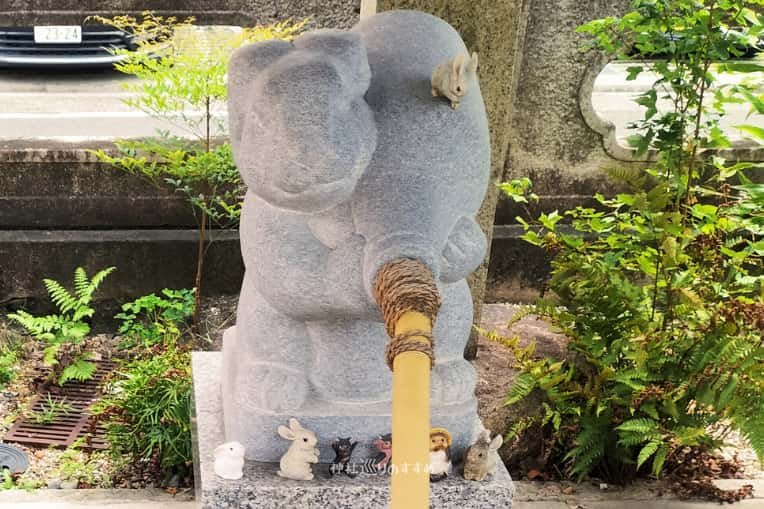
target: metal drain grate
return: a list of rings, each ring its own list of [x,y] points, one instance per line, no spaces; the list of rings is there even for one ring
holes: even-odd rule
[[[88,411],[89,406],[99,398],[99,388],[110,372],[116,367],[116,363],[111,361],[95,361],[97,369],[92,379],[82,382],[74,381],[66,382],[58,394],[49,393],[39,396],[32,401],[29,411],[17,419],[5,436],[5,441],[34,446],[51,446],[65,448],[81,438],[88,437],[82,448],[103,449],[109,447],[104,436],[105,429],[101,426],[93,426],[92,418]],[[51,402],[64,403],[66,408],[47,413]],[[34,418],[52,412],[51,419],[47,422],[39,422]]]

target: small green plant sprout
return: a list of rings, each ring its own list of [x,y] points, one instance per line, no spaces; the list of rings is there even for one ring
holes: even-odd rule
[[[3,389],[11,383],[19,366],[19,362],[23,356],[23,336],[12,329],[5,324],[0,324],[0,389]]]
[[[30,414],[29,416],[34,423],[45,425],[53,422],[60,417],[69,415],[73,409],[72,405],[64,398],[62,399],[56,399],[48,393],[45,400],[41,405],[41,409]]]
[[[16,367],[18,360],[18,355],[16,351],[11,351],[1,354],[0,355],[0,389],[4,389],[14,378]]]
[[[193,290],[185,289],[177,290],[163,289],[160,296],[152,294],[141,297],[132,302],[124,304],[120,313],[115,315],[115,319],[122,321],[118,332],[124,336],[119,346],[122,350],[138,347],[149,348],[170,341],[178,341],[182,335],[188,319],[193,315],[195,307],[195,298]]]
[[[33,491],[43,486],[44,482],[38,479],[24,479],[22,474],[14,474],[7,468],[2,468],[2,479],[0,483],[0,491],[11,490],[16,490]]]
[[[539,202],[539,197],[537,194],[532,192],[532,183],[530,179],[524,176],[523,178],[511,180],[510,182],[504,182],[498,184],[499,189],[508,197],[517,203]]]
[[[8,318],[20,324],[35,338],[44,342],[43,361],[46,366],[52,367],[51,380],[61,384],[74,379],[82,381],[92,378],[97,366],[91,361],[92,353],[82,350],[82,343],[90,331],[90,326],[86,321],[94,315],[94,310],[90,305],[96,291],[107,276],[116,269],[111,267],[101,270],[90,279],[82,267],[78,267],[74,274],[74,292],[72,293],[55,280],[43,279],[51,301],[59,308],[59,314],[43,316],[34,316],[23,310],[8,314]]]
[[[91,488],[96,486],[103,487],[110,487],[111,481],[109,469],[105,468],[105,457],[103,453],[85,452],[82,448],[88,437],[81,437],[65,449],[59,458],[59,464],[54,476],[62,480],[77,481],[80,487],[84,487]]]
[[[3,483],[0,485],[0,489],[5,490],[9,490],[15,488],[15,483],[13,477],[13,475],[9,469],[5,468],[2,471]]]

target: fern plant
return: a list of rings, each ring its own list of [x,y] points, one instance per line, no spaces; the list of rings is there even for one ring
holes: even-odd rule
[[[731,145],[718,123],[727,102],[749,103],[752,115],[764,114],[764,96],[756,86],[714,87],[715,71],[764,71],[760,61],[735,62],[743,46],[758,40],[764,30],[764,17],[751,7],[762,1],[633,0],[633,10],[622,17],[592,21],[579,29],[591,35],[596,47],[616,57],[636,52],[642,57],[660,54],[664,59],[639,63],[629,68],[629,80],[648,68],[659,75],[652,88],[636,99],[645,109],[645,117],[633,126],[638,132],[630,140],[636,152],[655,151],[658,159],[641,174],[620,172],[632,191],[611,197],[595,196],[600,206],[543,214],[533,223],[520,219],[526,231],[523,239],[553,254],[550,288],[557,297],[540,301],[533,311],[547,318],[570,338],[567,359],[536,359],[532,346],[520,347],[516,339],[487,334],[513,350],[520,373],[506,401],[511,405],[535,393],[543,397],[543,411],[513,427],[514,434],[539,428],[551,442],[550,460],[577,478],[595,474],[609,479],[631,477],[645,471],[657,476],[683,447],[716,448],[724,437],[713,431],[730,426],[740,431],[764,460],[764,185],[752,181],[754,164],[724,161],[718,150]],[[748,125],[738,127],[755,141],[764,144],[764,128]],[[504,186],[504,192],[527,194],[529,185]],[[575,235],[558,228],[561,221],[570,222]],[[657,100],[667,99],[669,110],[659,111]]]
[[[6,316],[24,327],[32,336],[46,344],[43,353],[43,364],[52,368],[50,380],[56,380],[59,385],[71,380],[83,381],[92,378],[97,366],[91,360],[91,352],[82,351],[81,344],[90,331],[90,325],[85,321],[93,316],[94,310],[90,305],[96,291],[108,275],[114,271],[116,267],[109,267],[98,272],[90,279],[82,267],[78,267],[74,273],[74,292],[72,293],[57,281],[50,279],[44,279],[44,284],[51,300],[57,307],[60,313],[43,316],[34,316],[27,311],[21,310]]]

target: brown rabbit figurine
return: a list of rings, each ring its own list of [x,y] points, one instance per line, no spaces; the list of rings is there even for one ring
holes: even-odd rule
[[[450,100],[452,109],[457,109],[461,99],[466,93],[471,76],[476,73],[478,62],[477,52],[470,55],[466,53],[459,53],[454,57],[438,65],[433,72],[431,78],[431,91],[433,97],[443,96]]]
[[[484,430],[480,435],[475,443],[467,449],[465,456],[464,471],[464,477],[468,480],[481,481],[485,479],[488,474],[493,475],[495,471],[496,465],[497,452],[503,443],[503,439],[501,435],[497,435],[492,441],[490,438],[490,430]]]

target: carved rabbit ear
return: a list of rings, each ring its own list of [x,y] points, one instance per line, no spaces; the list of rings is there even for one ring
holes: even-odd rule
[[[475,52],[473,52],[470,60],[467,69],[469,73],[473,73],[476,72],[478,65],[478,54]]]
[[[501,434],[499,434],[490,442],[489,449],[495,451],[499,449],[502,446],[503,442],[503,438]]]
[[[221,444],[214,449],[214,455],[216,458],[221,455],[224,454],[228,447],[228,444]]]
[[[229,119],[229,129],[234,151],[238,152],[239,144],[244,128],[245,118],[249,111],[247,105],[252,89],[252,83],[260,73],[283,56],[293,50],[292,44],[282,40],[273,40],[255,44],[244,45],[232,55],[228,69],[227,81],[228,85],[228,94],[231,104]]]
[[[456,74],[460,74],[464,70],[466,63],[466,53],[458,53],[454,58],[452,65],[452,71]]]
[[[283,425],[278,427],[278,434],[283,438],[289,440],[294,440],[297,438],[295,434],[291,429]]]
[[[293,431],[299,431],[303,430],[303,428],[297,419],[293,418],[290,418],[289,423],[289,428]]]

